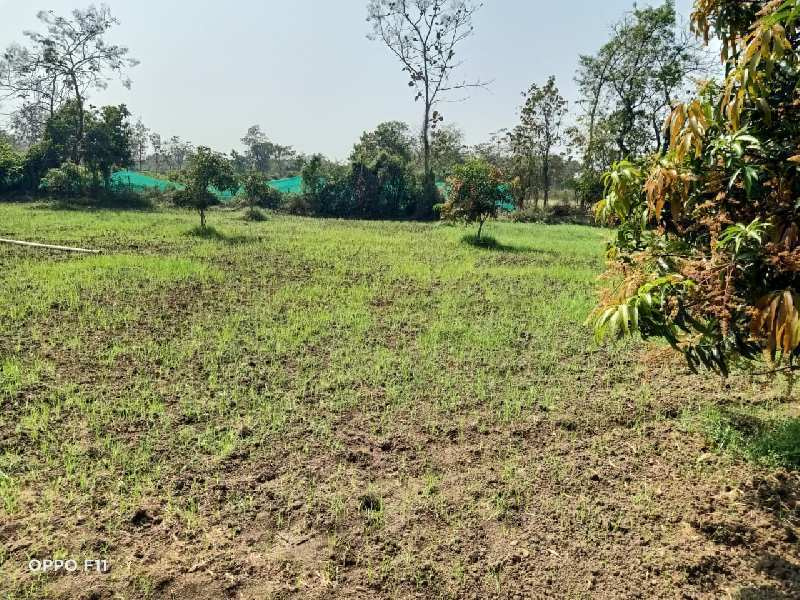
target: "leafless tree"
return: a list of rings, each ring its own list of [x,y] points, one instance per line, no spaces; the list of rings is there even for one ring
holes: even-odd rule
[[[141,118],[139,118],[131,130],[131,138],[133,153],[137,160],[140,172],[142,169],[143,164],[150,142],[151,132],[144,124]]]
[[[421,133],[426,190],[435,194],[434,179],[432,171],[430,133],[443,118],[435,106],[450,91],[485,86],[486,82],[452,82],[453,72],[463,64],[456,60],[456,47],[473,33],[472,17],[481,5],[465,0],[369,0],[367,20],[374,30],[369,39],[380,39],[401,62],[403,71],[409,75],[409,86],[416,91],[415,101],[423,101],[423,119]],[[425,206],[417,206],[417,216],[424,216],[431,211],[430,200],[432,196],[426,193]]]
[[[76,159],[80,156],[80,146],[83,142],[85,119],[85,100],[90,89],[101,89],[107,86],[109,72],[121,75],[124,86],[130,86],[130,81],[125,75],[125,70],[139,63],[128,56],[128,48],[106,43],[105,35],[117,22],[107,5],[91,6],[86,9],[73,10],[70,17],[57,16],[51,11],[40,11],[37,16],[46,29],[45,33],[30,31],[23,32],[30,42],[30,48],[12,44],[5,53],[0,75],[0,92],[5,98],[18,100],[44,109],[43,113],[50,117],[65,100],[75,100],[78,108],[78,130],[73,154]]]

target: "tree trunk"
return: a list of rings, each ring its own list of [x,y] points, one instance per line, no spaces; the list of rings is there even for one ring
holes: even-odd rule
[[[206,221],[205,210],[201,208],[199,210],[201,222],[201,229],[205,229],[206,225]]]
[[[479,223],[479,228],[477,234],[477,241],[480,242],[481,240],[481,238],[482,228],[485,222],[485,220],[480,220]]]
[[[549,200],[550,178],[549,151],[545,151],[543,158],[542,172],[543,178],[543,186],[544,190],[543,201],[543,207],[547,208]]]
[[[84,100],[80,92],[80,88],[74,71],[71,75],[72,82],[78,109],[78,127],[77,138],[75,142],[75,147],[73,151],[73,161],[78,164],[81,163],[85,121],[84,106]]]
[[[431,152],[430,143],[430,122],[431,106],[426,88],[426,97],[424,115],[421,134],[423,149],[423,167],[424,175],[422,196],[419,200],[415,212],[416,219],[426,219],[430,217],[431,208],[434,202],[435,190],[435,178],[431,170],[430,157]]]

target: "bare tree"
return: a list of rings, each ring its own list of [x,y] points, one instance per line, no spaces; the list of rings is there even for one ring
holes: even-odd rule
[[[142,169],[143,162],[150,144],[151,132],[144,124],[140,117],[132,129],[131,138],[133,153],[137,160],[140,172]]]
[[[182,170],[186,160],[192,153],[194,148],[191,142],[182,140],[179,136],[174,136],[169,139],[166,148],[166,156],[172,167],[177,170]]]
[[[0,64],[0,100],[9,100],[15,103],[15,110],[10,113],[11,125],[17,136],[28,146],[40,138],[46,122],[63,104],[66,98],[65,84],[52,69],[43,63],[43,57],[35,54],[30,50],[18,44],[13,44],[4,51]]]
[[[72,151],[74,160],[79,160],[85,129],[85,101],[89,90],[105,88],[109,79],[107,73],[119,73],[125,86],[130,87],[130,80],[123,75],[126,70],[139,62],[127,56],[129,49],[105,42],[106,33],[118,23],[107,5],[92,6],[84,10],[73,10],[70,17],[57,16],[51,11],[40,11],[36,17],[46,26],[46,33],[27,31],[23,34],[31,41],[31,47],[12,46],[5,52],[3,73],[0,89],[6,96],[45,107],[51,116],[65,100],[76,100],[78,118],[76,142]]]
[[[161,162],[164,157],[162,136],[156,132],[151,132],[149,138],[149,142],[152,152],[151,158],[155,164],[155,168],[157,172],[161,172]]]
[[[426,192],[423,204],[417,207],[417,217],[429,216],[432,208],[432,200],[435,196],[435,182],[432,170],[430,133],[443,118],[434,108],[446,93],[454,90],[485,86],[483,81],[454,83],[451,79],[454,72],[462,63],[456,60],[456,47],[473,33],[472,17],[480,6],[466,0],[369,0],[367,21],[374,27],[369,39],[380,39],[401,62],[403,71],[410,76],[409,86],[416,90],[415,101],[423,101],[423,119],[421,133]]]

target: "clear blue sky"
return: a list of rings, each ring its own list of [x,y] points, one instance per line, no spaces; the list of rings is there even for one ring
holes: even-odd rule
[[[240,147],[239,140],[249,125],[259,123],[271,139],[305,152],[322,152],[334,158],[344,158],[361,132],[385,120],[405,120],[416,127],[420,113],[397,62],[380,43],[367,40],[366,0],[108,0],[109,6],[122,23],[109,39],[128,46],[141,64],[130,72],[134,84],[130,91],[115,83],[92,96],[93,104],[125,102],[134,114],[165,136],[175,135],[225,151]],[[575,89],[573,78],[579,53],[593,53],[607,39],[609,26],[634,5],[632,0],[487,0],[475,18],[475,35],[460,48],[463,77],[494,80],[489,91],[475,90],[466,102],[443,105],[445,120],[464,129],[469,144],[485,140],[492,131],[514,125],[521,92],[533,82],[541,82],[552,73],[574,109]],[[36,12],[43,8],[61,13],[90,4],[76,0],[0,0],[0,47],[22,39],[22,30],[37,27]],[[678,9],[687,16],[693,0],[677,0]]]

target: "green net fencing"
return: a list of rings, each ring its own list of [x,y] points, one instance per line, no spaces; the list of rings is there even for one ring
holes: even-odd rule
[[[294,194],[298,194],[302,193],[302,177],[300,176],[283,179],[273,180],[268,183],[269,186],[283,193]]]
[[[112,175],[111,180],[114,185],[124,186],[141,189],[154,188],[164,191],[174,189],[182,190],[186,187],[182,184],[162,179],[155,178],[135,171],[124,170],[116,172]]]
[[[157,189],[161,191],[186,189],[184,185],[180,183],[154,177],[135,171],[124,170],[113,173],[111,180],[114,185],[123,186],[136,189]],[[302,179],[299,175],[294,177],[269,181],[268,185],[272,188],[286,194],[298,194],[302,192]],[[240,192],[225,191],[221,192],[213,188],[209,190],[223,200],[229,200]]]
[[[184,185],[180,183],[154,177],[135,171],[123,170],[113,173],[112,178],[112,184],[137,189],[158,189],[162,191],[186,189]],[[272,180],[267,183],[270,187],[282,193],[289,194],[302,194],[302,176],[296,176],[289,178]],[[505,201],[497,204],[499,209],[510,212],[515,208],[508,186],[503,186],[506,197]],[[225,202],[238,194],[240,190],[234,193],[227,191],[221,192],[213,188],[209,190]],[[439,180],[436,184],[438,189],[445,195],[449,192],[448,184]]]

